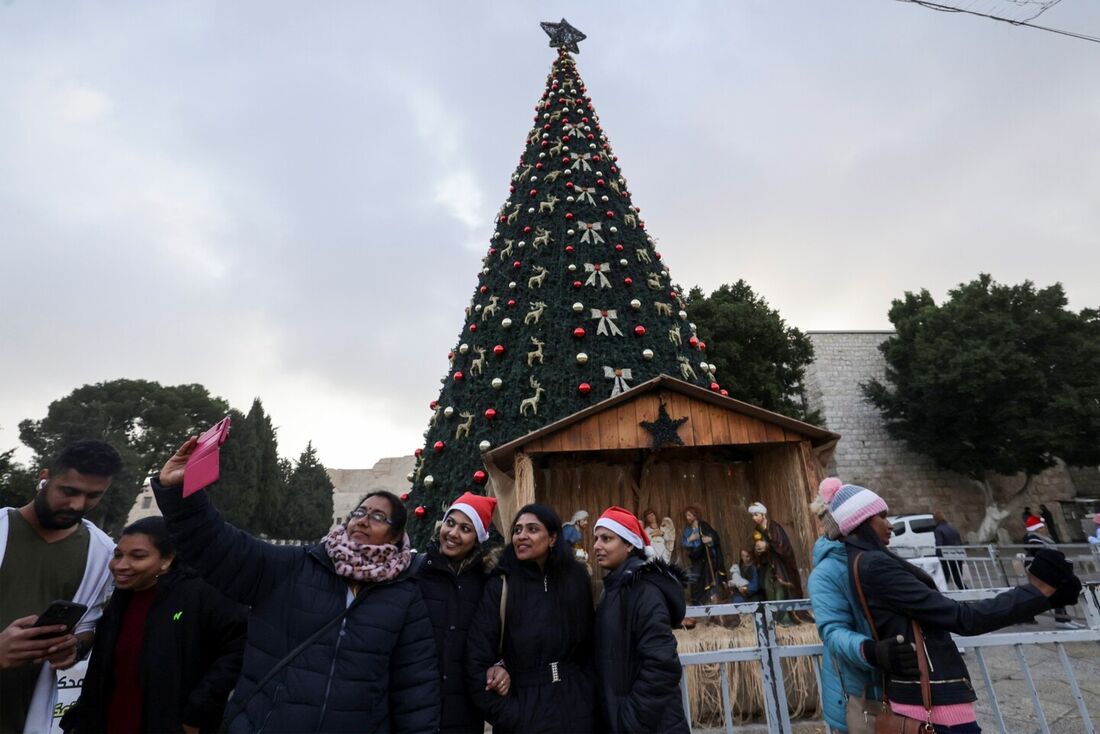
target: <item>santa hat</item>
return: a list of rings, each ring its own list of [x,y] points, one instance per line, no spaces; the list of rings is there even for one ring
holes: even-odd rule
[[[593,530],[603,527],[613,532],[635,548],[643,550],[648,558],[655,555],[649,536],[645,531],[641,522],[633,513],[621,507],[613,506],[605,510],[595,524]]]
[[[1041,528],[1045,528],[1045,524],[1041,518],[1034,515],[1029,515],[1025,522],[1026,530],[1029,532],[1034,532]]]
[[[829,504],[829,511],[835,520],[842,534],[847,535],[868,519],[884,512],[888,512],[888,507],[885,501],[872,490],[857,485],[845,484],[835,491]]]
[[[1100,512],[1098,512],[1094,514],[1094,520],[1096,524],[1100,525]]]
[[[459,497],[448,509],[444,517],[455,511],[459,511],[467,515],[476,530],[477,537],[479,544],[488,540],[491,518],[497,504],[497,499],[467,492]]]
[[[762,514],[766,515],[768,511],[765,505],[761,501],[756,501],[747,508],[748,514]]]

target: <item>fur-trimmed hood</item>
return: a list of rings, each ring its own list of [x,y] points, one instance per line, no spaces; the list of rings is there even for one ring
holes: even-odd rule
[[[651,583],[660,590],[668,608],[671,623],[674,628],[681,623],[686,613],[686,605],[684,589],[689,582],[689,576],[686,570],[677,565],[655,558],[645,560],[632,556],[618,569],[605,577],[605,586],[629,588],[638,583]]]

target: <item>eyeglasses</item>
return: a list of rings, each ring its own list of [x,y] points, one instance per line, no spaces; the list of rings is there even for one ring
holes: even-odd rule
[[[348,520],[367,518],[370,522],[392,526],[394,524],[382,511],[374,511],[372,512],[362,508],[357,508],[348,515]]]

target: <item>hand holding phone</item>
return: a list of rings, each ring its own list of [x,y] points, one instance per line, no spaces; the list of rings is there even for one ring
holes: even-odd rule
[[[63,600],[56,600],[39,616],[32,626],[38,628],[59,625],[63,625],[65,634],[71,633],[77,624],[87,611],[87,606]]]

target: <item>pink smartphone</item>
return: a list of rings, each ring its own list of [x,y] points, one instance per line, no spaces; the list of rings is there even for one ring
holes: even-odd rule
[[[220,447],[227,438],[232,420],[227,416],[198,437],[198,442],[185,467],[182,497],[187,497],[217,481],[220,475],[220,465],[219,461]]]

